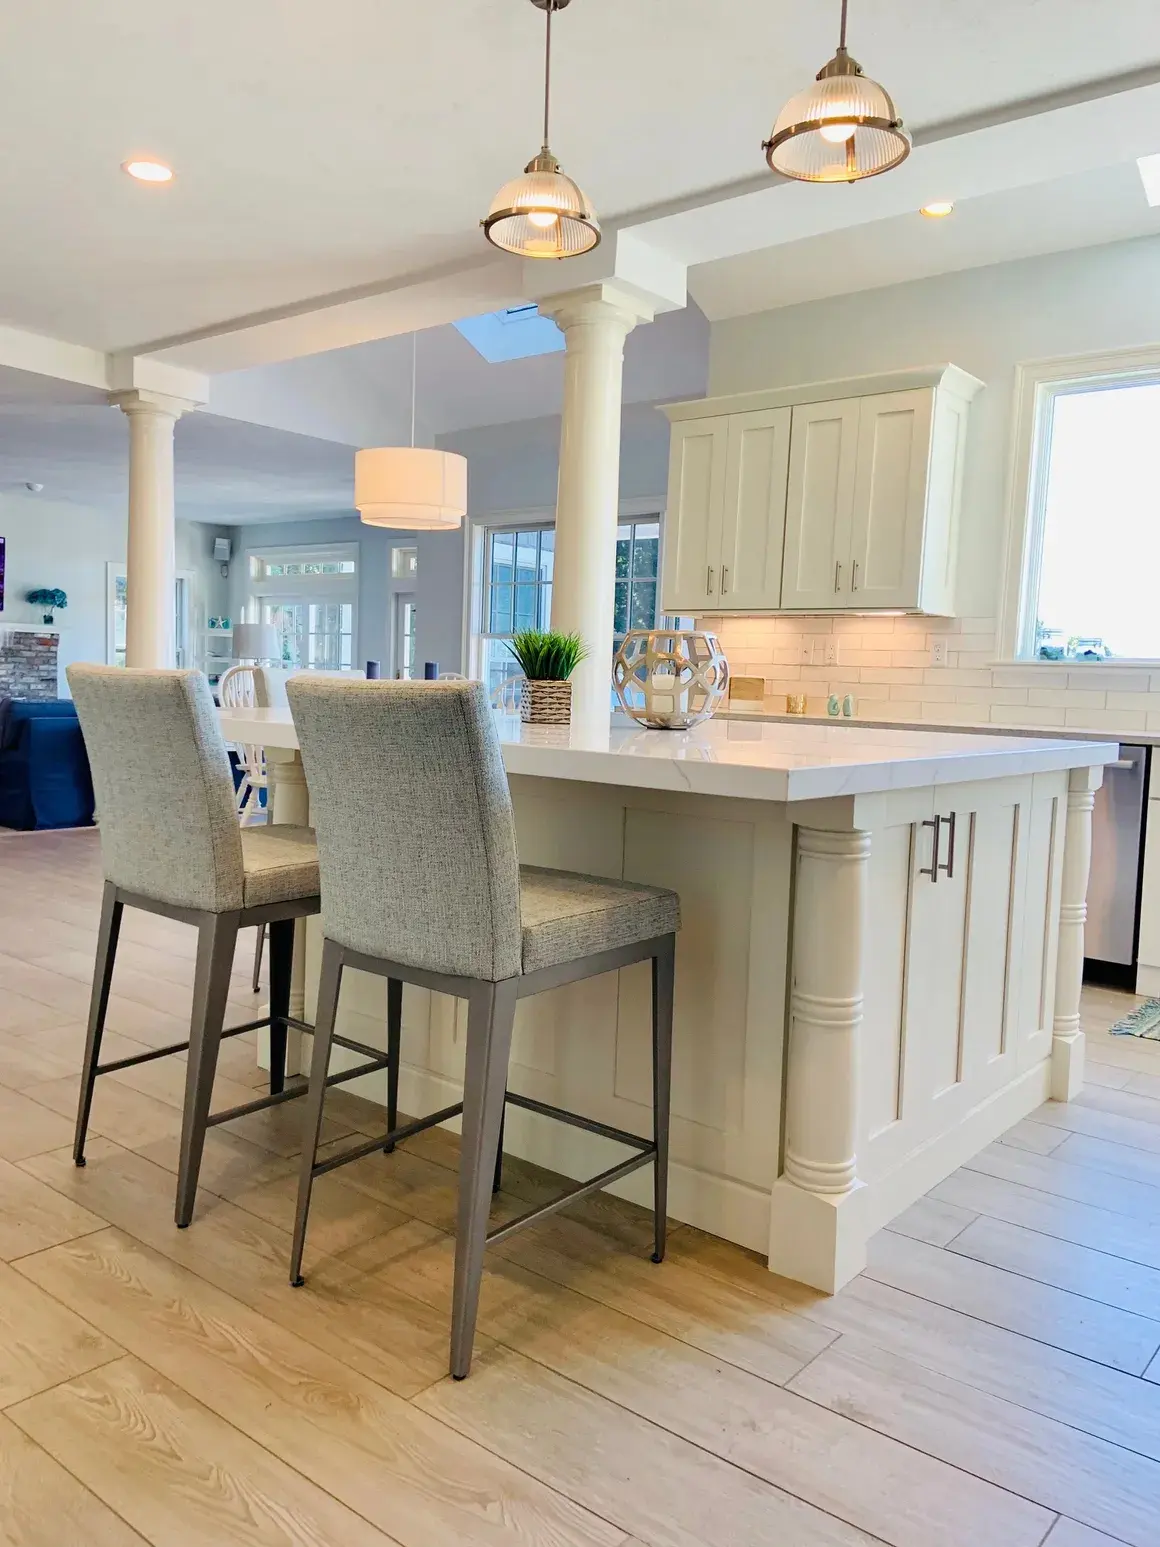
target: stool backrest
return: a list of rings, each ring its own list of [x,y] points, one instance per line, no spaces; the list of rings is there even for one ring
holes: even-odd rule
[[[92,772],[106,879],[125,889],[173,906],[222,912],[242,907],[244,879],[242,852],[229,762],[207,679],[199,671],[130,669],[93,665],[70,665],[66,673],[78,714]]]
[[[497,981],[518,975],[521,959],[519,870],[510,793],[485,689],[481,683],[336,680],[305,674],[293,677],[286,686],[303,757],[318,841],[324,935],[355,951],[443,974]]]
[[[284,708],[288,706],[286,684],[292,674],[291,670],[283,668],[256,667],[254,676],[256,706],[260,708]]]

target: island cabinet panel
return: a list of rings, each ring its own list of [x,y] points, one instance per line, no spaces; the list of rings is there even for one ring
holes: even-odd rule
[[[938,1140],[977,1121],[986,1124],[988,1100],[1049,1059],[1061,861],[1060,801],[1066,799],[1066,776],[1052,773],[916,792],[903,818],[873,829],[865,982],[865,1005],[860,1066],[859,1176],[874,1183],[918,1158],[911,1190],[916,1196],[939,1178]],[[1032,1090],[1029,1107],[1042,1096]]]

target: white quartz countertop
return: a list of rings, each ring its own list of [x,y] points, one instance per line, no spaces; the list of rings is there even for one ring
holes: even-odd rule
[[[512,774],[738,798],[788,802],[948,784],[1110,763],[1119,757],[1119,743],[919,731],[810,723],[793,724],[717,719],[687,732],[647,731],[618,715],[595,726],[546,727],[523,725],[516,716],[496,716],[506,769]],[[289,709],[222,709],[221,724],[227,740],[295,750],[299,742]]]

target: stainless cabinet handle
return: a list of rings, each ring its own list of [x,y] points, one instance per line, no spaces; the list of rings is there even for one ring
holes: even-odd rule
[[[712,594],[713,586],[714,568],[710,565],[707,570],[706,594]]]
[[[956,813],[952,812],[948,817],[943,819],[948,829],[948,847],[947,851],[948,857],[946,863],[938,867],[946,873],[948,879],[953,879],[954,871],[955,849]]]
[[[729,571],[727,567],[722,567],[721,574],[720,593],[722,596],[726,594],[728,577]]]
[[[856,592],[858,587],[857,585],[858,575],[858,561],[855,559],[852,564],[851,592]]]
[[[841,560],[835,560],[834,590],[836,594],[840,590]]]
[[[918,874],[930,876],[932,883],[937,883],[940,868],[939,859],[941,826],[943,819],[937,815],[932,819],[923,821],[922,826],[931,828],[933,832],[931,863],[929,867],[920,867]]]

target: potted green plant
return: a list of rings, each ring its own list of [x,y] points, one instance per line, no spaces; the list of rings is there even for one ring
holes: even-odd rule
[[[571,675],[588,653],[579,635],[553,631],[523,630],[512,636],[508,648],[524,674],[520,696],[520,713],[522,722],[537,724],[570,724],[572,691]]]
[[[28,592],[25,599],[30,603],[44,609],[43,622],[47,625],[52,625],[54,621],[54,612],[67,607],[67,595],[61,588],[38,588]]]

